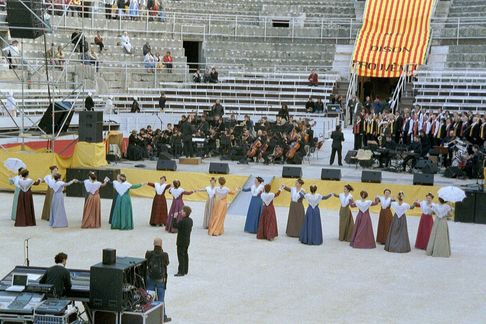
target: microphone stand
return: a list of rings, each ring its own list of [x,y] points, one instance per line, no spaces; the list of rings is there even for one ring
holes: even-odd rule
[[[30,238],[28,238],[24,240],[24,264],[28,267],[30,267],[29,250],[29,242]]]

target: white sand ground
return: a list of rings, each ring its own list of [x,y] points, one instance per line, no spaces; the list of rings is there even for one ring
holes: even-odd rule
[[[325,210],[323,214],[324,245],[320,246],[306,246],[285,235],[287,208],[277,208],[280,237],[274,242],[256,240],[255,236],[243,233],[244,217],[229,215],[226,221],[226,233],[221,237],[209,237],[201,227],[203,203],[189,203],[194,209],[194,227],[190,249],[190,275],[182,278],[172,277],[177,270],[175,235],[147,225],[151,204],[149,199],[133,199],[135,214],[135,231],[111,231],[106,223],[111,201],[102,200],[103,229],[80,230],[83,198],[65,198],[71,227],[66,229],[50,229],[45,221],[38,221],[38,227],[15,228],[9,219],[12,194],[0,193],[0,222],[0,275],[4,275],[16,265],[23,262],[23,239],[30,237],[31,265],[50,266],[57,251],[63,251],[69,254],[68,267],[86,269],[101,260],[101,250],[106,247],[116,248],[118,256],[143,256],[146,249],[151,248],[153,237],[161,236],[170,258],[168,291],[166,296],[167,308],[175,323],[425,323],[486,323],[486,225],[449,223],[452,245],[452,257],[447,259],[427,257],[424,251],[414,249],[409,254],[393,254],[384,251],[382,246],[371,250],[356,250],[337,240],[338,224],[337,212]],[[409,217],[409,233],[412,246],[415,241],[418,218]],[[44,196],[34,195],[36,214],[40,216]],[[376,230],[377,218],[374,214],[373,221]]]

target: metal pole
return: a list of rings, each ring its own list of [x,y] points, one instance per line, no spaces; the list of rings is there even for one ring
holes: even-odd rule
[[[21,87],[22,86],[21,90],[22,92],[22,103],[21,122],[21,127],[20,134],[24,134],[24,130],[25,106],[25,95],[24,91],[25,85],[24,87],[25,79],[25,73],[22,69]],[[23,64],[24,59],[23,52],[23,39],[21,39],[21,54],[22,66]],[[25,139],[22,135],[22,141],[21,150],[24,150],[25,140]]]

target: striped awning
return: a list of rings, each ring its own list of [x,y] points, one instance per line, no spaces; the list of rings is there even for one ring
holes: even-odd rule
[[[430,20],[435,0],[367,0],[365,9],[363,25],[360,31],[353,54],[353,61],[359,76],[390,78],[400,76],[406,65],[409,65],[412,71],[419,65],[424,63],[430,35]]]

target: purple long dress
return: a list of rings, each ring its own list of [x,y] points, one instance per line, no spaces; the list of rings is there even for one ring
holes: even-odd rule
[[[369,213],[369,207],[378,204],[369,200],[364,201],[360,200],[352,203],[350,207],[358,207],[359,211],[355,222],[355,226],[351,237],[350,246],[354,248],[358,248],[367,249],[376,248],[376,245],[372,225],[371,219]]]
[[[188,192],[181,188],[174,188],[172,187],[168,190],[173,197],[167,220],[166,227],[166,231],[172,233],[176,233],[177,229],[173,228],[172,224],[175,217],[178,221],[182,218],[182,214],[181,214],[183,206],[184,206],[183,195],[189,195],[193,192]]]
[[[50,187],[54,192],[52,197],[51,204],[49,223],[50,226],[54,228],[59,228],[68,227],[68,222],[64,204],[64,195],[63,191],[65,187],[71,184],[73,182],[66,183],[62,181],[56,181],[49,184]]]

